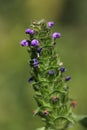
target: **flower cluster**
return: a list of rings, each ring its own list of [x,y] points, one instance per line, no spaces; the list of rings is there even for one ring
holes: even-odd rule
[[[29,28],[25,30],[25,32],[28,36],[28,39],[24,40],[23,39],[20,43],[22,47],[26,46],[28,48],[29,56],[29,64],[31,67],[31,76],[28,81],[31,83],[35,91],[35,95],[34,97],[37,103],[38,107],[34,112],[34,115],[37,115],[41,117],[42,119],[46,124],[45,128],[47,130],[51,129],[49,130],[63,129],[70,124],[74,122],[74,120],[72,114],[72,107],[74,107],[78,104],[77,103],[75,100],[71,100],[71,98],[69,98],[69,89],[67,85],[67,82],[72,78],[69,76],[65,76],[66,68],[65,68],[60,60],[60,57],[56,54],[55,47],[56,39],[58,39],[61,37],[61,33],[57,32],[52,33],[52,27],[54,26],[54,22],[52,21],[46,23],[45,19],[40,21],[34,21],[31,26],[31,29]]]
[[[31,40],[29,45],[29,41],[24,39],[25,40],[23,40],[20,42],[21,46],[39,46],[39,41],[36,39]],[[34,35],[35,31],[32,29],[27,29],[26,28],[25,33],[31,35],[29,36]],[[58,32],[56,32],[52,34],[52,38],[55,39],[62,37],[60,36],[62,35]],[[52,27],[54,24],[54,22],[48,22],[48,27]]]

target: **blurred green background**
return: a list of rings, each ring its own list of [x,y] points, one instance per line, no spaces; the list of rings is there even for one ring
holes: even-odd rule
[[[27,49],[20,46],[19,42],[27,36],[24,33],[25,30],[30,24],[34,19],[40,20],[44,18],[48,21],[54,21],[55,23],[54,31],[61,32],[62,36],[57,42],[57,50],[61,57],[61,59],[64,63],[64,64],[67,69],[67,74],[72,76],[72,80],[69,84],[71,97],[77,100],[78,104],[76,109],[73,111],[78,114],[87,114],[87,0],[82,0],[84,1],[78,0],[0,0],[0,130],[34,130],[35,128],[43,126],[43,124],[38,117],[33,117],[32,112],[36,107],[36,103],[33,98],[34,92],[30,85],[27,81],[30,75],[29,73],[28,56]],[[75,125],[76,126],[69,129],[73,130],[87,130],[79,125]]]

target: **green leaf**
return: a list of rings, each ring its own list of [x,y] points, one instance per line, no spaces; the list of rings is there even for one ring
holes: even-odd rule
[[[69,117],[63,116],[58,116],[58,118],[57,116],[55,120],[60,119],[64,119],[73,124],[74,124],[74,120]]]
[[[42,128],[38,128],[35,130],[45,130],[45,127],[40,127]]]
[[[85,116],[79,116],[75,115],[73,116],[76,122],[77,121],[79,123],[83,126],[87,128],[87,116],[83,115]]]
[[[84,117],[84,118],[80,120],[80,124],[87,128],[87,117]]]

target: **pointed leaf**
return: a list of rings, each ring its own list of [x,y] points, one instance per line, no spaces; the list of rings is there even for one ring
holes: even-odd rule
[[[87,116],[83,115],[85,116],[81,116],[73,115],[73,116],[75,120],[76,121],[80,123],[81,125],[87,128]]]
[[[80,119],[79,123],[83,126],[87,128],[87,116],[85,116],[81,119]]]

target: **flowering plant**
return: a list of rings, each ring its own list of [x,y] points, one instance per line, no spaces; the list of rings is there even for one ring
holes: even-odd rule
[[[45,123],[45,127],[39,128],[36,130],[66,130],[70,125],[76,123],[74,122],[79,122],[85,126],[87,127],[86,121],[87,123],[87,118],[84,116],[78,116],[73,113],[72,108],[75,108],[77,104],[77,102],[69,97],[69,88],[67,84],[68,81],[72,79],[71,78],[70,76],[66,76],[65,73],[66,70],[61,61],[59,56],[56,52],[55,48],[56,44],[56,39],[59,39],[61,36],[62,35],[58,32],[56,32],[52,33],[52,27],[54,26],[54,22],[51,21],[47,23],[46,22],[45,20],[40,20],[42,21],[34,21],[31,26],[31,28],[26,29],[25,32],[27,34],[28,38],[27,40],[22,40],[20,44],[24,47],[27,46],[29,55],[29,64],[31,68],[31,76],[28,81],[31,83],[35,91],[35,93],[34,97],[36,101],[38,106],[36,110],[33,113],[35,117],[37,115],[41,117],[42,121],[46,122]]]

